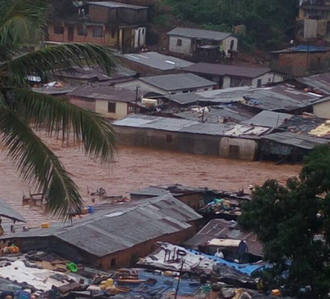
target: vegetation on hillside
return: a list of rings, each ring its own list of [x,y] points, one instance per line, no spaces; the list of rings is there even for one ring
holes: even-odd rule
[[[299,178],[288,179],[286,186],[282,186],[276,181],[272,180],[266,181],[262,187],[257,187],[253,195],[253,200],[243,206],[243,215],[238,219],[241,226],[256,233],[259,239],[264,245],[265,260],[271,263],[273,267],[263,272],[263,282],[266,289],[280,288],[289,295],[301,298],[327,298],[330,291],[330,188],[330,149],[327,145],[314,151],[305,161]]]
[[[242,37],[243,45],[260,47],[264,49],[271,49],[278,48],[282,43],[287,41],[292,38],[295,18],[297,13],[297,0],[201,0],[164,0],[161,5],[169,5],[177,18],[191,22],[202,28],[217,30],[222,30],[224,29],[231,30],[233,26],[240,25],[245,25],[247,29],[246,37]]]

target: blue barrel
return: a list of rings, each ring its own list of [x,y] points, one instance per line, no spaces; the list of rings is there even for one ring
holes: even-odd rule
[[[93,213],[93,207],[92,206],[88,206],[87,208],[89,213]]]

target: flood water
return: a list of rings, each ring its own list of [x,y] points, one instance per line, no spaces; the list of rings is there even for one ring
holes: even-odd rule
[[[55,141],[48,140],[50,147],[60,158],[67,169],[73,176],[87,205],[92,203],[86,192],[88,188],[92,193],[98,188],[102,187],[106,190],[108,195],[121,195],[133,190],[151,185],[164,184],[179,184],[197,187],[206,187],[231,191],[237,191],[243,188],[247,190],[250,184],[261,184],[268,178],[277,179],[281,182],[285,182],[288,177],[297,175],[301,166],[283,165],[276,165],[272,163],[250,162],[222,159],[217,157],[213,157],[132,147],[119,147],[118,154],[110,166],[101,166],[99,162],[89,159],[76,147],[65,147]],[[0,197],[9,203],[28,220],[29,226],[39,225],[45,221],[55,221],[44,214],[41,209],[36,207],[22,206],[22,194],[28,195],[29,191],[34,192],[33,188],[22,182],[12,164],[7,160],[5,152],[0,152]]]

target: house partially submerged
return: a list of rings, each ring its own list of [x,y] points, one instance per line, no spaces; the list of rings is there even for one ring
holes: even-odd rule
[[[46,38],[46,43],[65,43],[69,42],[84,43],[92,43],[116,48],[124,52],[128,52],[140,48],[145,45],[146,37],[146,26],[148,19],[148,7],[133,5],[111,1],[92,1],[86,3],[78,2],[73,15],[67,17],[54,13],[51,17],[48,26],[48,30]]]
[[[301,45],[293,47],[282,50],[270,52],[271,56],[271,68],[276,71],[282,72],[292,76],[304,76],[309,74],[329,71],[330,63],[330,47],[321,46],[305,45]]]
[[[146,77],[142,77],[138,79],[126,82],[116,84],[115,86],[122,88],[128,88],[126,89],[136,90],[137,86],[140,89],[151,92],[157,93],[161,95],[176,94],[193,92],[198,91],[203,91],[212,90],[217,84],[211,81],[205,79],[193,74],[183,73],[177,74],[171,74],[155,76]]]
[[[289,132],[279,132],[263,136],[261,147],[261,158],[271,158],[283,161],[302,161],[304,156],[306,156],[310,151],[319,146],[329,144],[330,140],[316,137],[305,134],[300,134]]]
[[[184,71],[196,74],[207,79],[217,83],[220,88],[227,88],[232,87],[247,86],[260,87],[263,85],[283,81],[283,76],[278,73],[273,71],[269,68],[244,67],[240,66],[220,64],[202,63],[197,63],[185,68],[184,67]]]
[[[182,243],[194,235],[197,230],[197,224],[202,217],[192,209],[168,194],[153,199],[106,207],[91,215],[76,221],[73,225],[59,224],[47,229],[34,229],[24,232],[2,236],[2,240],[10,239],[15,241],[22,251],[49,249],[73,261],[83,261],[89,264],[105,269],[124,267],[136,262],[139,258],[150,254],[155,248],[155,242],[160,241],[172,242],[176,244]]]
[[[175,73],[186,67],[190,66],[194,63],[188,61],[171,56],[165,55],[155,52],[143,52],[138,54],[132,53],[123,55],[122,57],[126,66],[143,76],[159,75],[162,74]]]
[[[255,160],[258,150],[258,143],[260,136],[268,132],[269,128],[254,126],[202,123],[191,120],[149,116],[147,115],[132,115],[113,123],[114,127],[117,133],[118,142],[124,144],[129,145],[149,147],[199,154],[210,155],[247,160]]]
[[[231,53],[237,51],[238,39],[231,34],[232,33],[197,29],[191,28],[182,28],[178,27],[167,33],[169,37],[169,52],[182,55],[189,56],[195,61],[214,62],[220,59],[222,50],[227,55]]]
[[[131,113],[138,112],[140,111],[140,106],[138,106],[138,98],[142,95],[141,91],[137,93],[133,91],[127,89],[117,88],[112,86],[106,85],[93,85],[85,84],[77,88],[68,94],[70,102],[82,108],[93,111],[99,113],[103,116],[113,119],[119,119],[124,117]]]

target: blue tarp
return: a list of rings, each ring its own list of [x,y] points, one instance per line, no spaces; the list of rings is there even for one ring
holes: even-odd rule
[[[219,264],[226,265],[233,268],[238,271],[244,274],[251,276],[251,274],[255,271],[263,268],[267,266],[266,265],[265,263],[251,264],[240,264],[232,262],[227,261],[224,259],[210,255],[204,254],[194,250],[188,250],[191,252],[195,254],[197,254],[205,256],[219,263]]]

